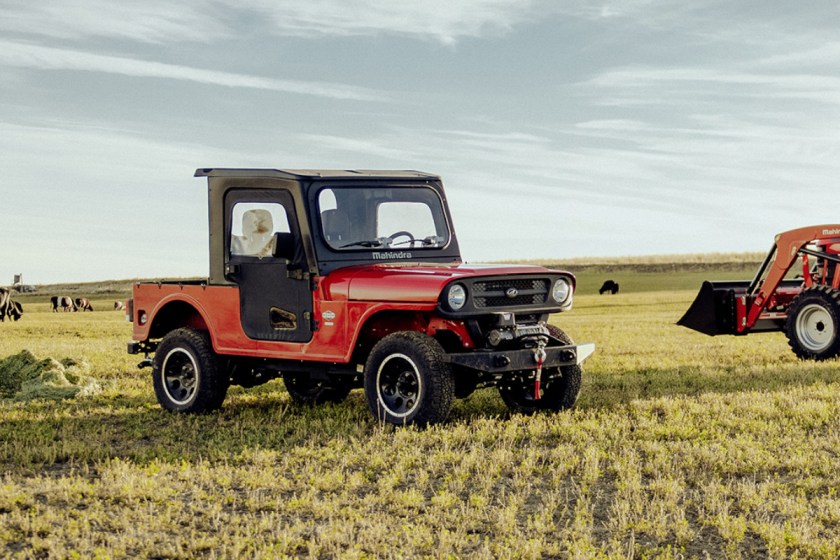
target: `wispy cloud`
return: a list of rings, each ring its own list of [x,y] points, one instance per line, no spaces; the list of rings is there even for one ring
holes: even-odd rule
[[[815,101],[834,106],[840,105],[840,77],[831,75],[800,73],[788,73],[768,68],[769,61],[763,71],[740,71],[735,68],[725,68],[681,67],[677,68],[632,66],[608,70],[589,80],[576,84],[578,91],[602,105],[619,106],[637,106],[641,105],[660,106],[684,104],[698,105],[711,102],[733,105],[739,101],[764,99],[781,101],[793,99]]]
[[[662,170],[680,164],[675,154],[633,151],[616,148],[590,148],[569,145],[550,138],[520,132],[492,133],[453,129],[395,129],[390,132],[371,136],[362,141],[351,137],[306,135],[301,137],[304,142],[313,142],[322,155],[332,160],[364,161],[368,158],[392,160],[394,167],[412,166],[418,162],[431,162],[434,168],[427,171],[460,177],[463,186],[480,193],[508,194],[522,192],[542,197],[544,201],[560,200],[585,193],[590,202],[612,205],[618,203],[637,208],[657,208],[664,211],[674,210],[679,206],[666,191],[650,188],[639,190],[638,185],[662,185]]]
[[[326,82],[286,80],[202,69],[125,57],[110,56],[75,50],[68,50],[0,40],[0,66],[4,66],[42,70],[68,70],[98,72],[136,77],[161,78],[193,82],[233,88],[243,88],[267,90],[337,99],[364,101],[388,101],[390,97],[386,93],[366,88],[343,84]]]
[[[715,4],[725,3],[725,0],[707,0],[702,3],[681,2],[670,0],[608,0],[597,2],[589,0],[566,0],[559,2],[547,2],[544,6],[547,12],[596,21],[606,21],[623,22],[644,28],[659,28],[683,25],[687,22],[694,24],[700,21],[714,18]]]
[[[167,0],[147,0],[127,3],[108,0],[41,0],[37,2],[8,2],[0,6],[0,29],[8,36],[20,35],[79,41],[88,39],[114,38],[154,44],[167,44],[187,42],[211,42],[238,36],[245,21],[253,31],[269,31],[276,35],[312,38],[386,35],[405,36],[451,44],[465,39],[504,35],[519,26],[550,20],[582,20],[609,27],[613,30],[680,30],[700,40],[717,40],[741,44],[752,42],[763,45],[782,44],[792,29],[809,29],[832,24],[840,14],[836,4],[827,3],[823,19],[802,19],[797,8],[773,21],[772,12],[722,0],[705,0],[701,2],[682,2],[671,0],[494,0],[415,0],[409,3],[389,0],[195,0],[174,3]]]
[[[151,43],[162,43],[192,41],[206,41],[208,37],[227,36],[230,32],[211,2],[203,0],[195,0],[188,2],[170,2],[163,0],[145,0],[141,2],[115,2],[108,0],[45,0],[36,2],[6,2],[0,6],[0,30],[11,33],[75,40],[94,38],[116,38]]]
[[[274,34],[301,37],[395,35],[405,35],[452,44],[461,39],[508,32],[516,24],[536,17],[533,0],[416,0],[409,3],[386,0],[362,0],[350,3],[340,0],[247,0],[234,2],[230,0],[199,0],[177,3],[155,0],[138,3],[117,3],[107,0],[46,0],[0,7],[0,29],[10,32],[77,40],[92,37],[122,38],[151,43],[167,43],[189,41],[208,41],[235,34],[228,25],[238,17],[258,22],[267,22]]]
[[[304,134],[299,136],[306,142],[311,142],[319,151],[330,150],[341,152],[363,154],[368,157],[398,160],[410,160],[417,157],[417,151],[411,145],[399,146],[366,138],[353,138],[327,135]]]
[[[764,68],[796,68],[799,72],[802,67],[821,67],[830,71],[832,75],[836,74],[836,67],[837,61],[840,57],[840,41],[831,41],[821,44],[809,45],[800,50],[790,51],[760,59],[757,64]]]
[[[349,3],[342,0],[321,0],[304,2],[286,1],[274,2],[267,0],[253,3],[250,6],[268,14],[277,33],[292,35],[328,35],[351,36],[385,34],[414,36],[420,38],[431,38],[445,44],[452,44],[463,38],[472,38],[490,34],[505,33],[518,24],[536,17],[533,0],[465,0],[454,2],[447,0],[416,0],[410,3],[387,0],[365,0]]]
[[[0,172],[5,178],[0,190],[5,209],[14,209],[7,219],[0,221],[0,238],[5,239],[0,266],[23,270],[34,283],[62,277],[80,279],[93,274],[101,278],[141,276],[158,267],[180,276],[200,274],[206,267],[203,251],[206,241],[203,206],[205,195],[200,188],[178,188],[191,183],[192,164],[229,157],[227,153],[200,146],[153,141],[130,130],[57,121],[36,126],[15,125],[0,121]],[[146,251],[130,251],[126,249],[149,243],[152,238],[157,248]],[[151,227],[152,223],[167,224],[165,228]]]

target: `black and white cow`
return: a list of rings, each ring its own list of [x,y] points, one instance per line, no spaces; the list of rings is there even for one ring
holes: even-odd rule
[[[8,317],[15,321],[19,320],[23,313],[22,307],[20,303],[16,302],[11,299],[11,293],[8,289],[0,288],[0,321],[5,321],[5,318]]]
[[[4,321],[5,317],[9,312],[10,302],[11,302],[10,291],[5,288],[0,288],[0,321]]]
[[[61,307],[61,310],[66,312],[71,311],[77,311],[76,304],[71,297],[67,296],[52,296],[50,300],[53,312],[57,312]]]
[[[9,310],[8,308],[7,314],[12,320],[16,321],[20,319],[23,313],[23,309],[21,304],[16,301],[10,300]]]

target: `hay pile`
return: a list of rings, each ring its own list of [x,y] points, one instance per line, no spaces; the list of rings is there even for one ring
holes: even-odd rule
[[[24,350],[19,353],[0,360],[0,398],[12,398],[17,400],[46,399],[65,399],[92,395],[100,392],[102,388],[99,382],[88,376],[89,366],[86,362],[77,362],[69,358],[59,361],[49,358],[38,360],[29,350]]]

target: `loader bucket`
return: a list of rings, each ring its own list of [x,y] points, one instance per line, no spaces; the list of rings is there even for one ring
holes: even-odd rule
[[[677,324],[711,336],[723,334],[737,334],[736,325],[736,312],[735,301],[737,297],[745,294],[751,281],[711,282],[705,281],[694,301]]]

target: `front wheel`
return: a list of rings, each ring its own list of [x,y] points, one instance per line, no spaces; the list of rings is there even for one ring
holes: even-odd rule
[[[533,380],[512,380],[502,382],[499,386],[500,396],[511,411],[531,414],[541,411],[559,411],[569,409],[575,404],[580,390],[582,378],[582,368],[578,365],[551,368],[545,368],[542,373],[543,382],[540,389],[540,399],[535,398],[535,384]],[[552,337],[560,340],[565,344],[573,344],[571,338],[560,329],[552,325],[547,326]]]
[[[840,292],[827,286],[816,286],[805,290],[797,296],[789,307],[785,330],[789,343],[794,353],[800,358],[820,361],[840,356]]]
[[[219,363],[218,356],[214,353],[210,339],[206,333],[187,328],[182,328],[169,332],[161,342],[155,353],[152,372],[153,384],[157,399],[161,406],[169,411],[193,413],[219,409],[223,403],[229,383]]]
[[[411,425],[423,425],[441,422],[448,417],[454,398],[454,382],[451,370],[444,358],[444,350],[437,341],[422,333],[407,331],[390,334],[378,342],[371,351],[365,366],[364,388],[369,407],[376,418],[392,424]]]

